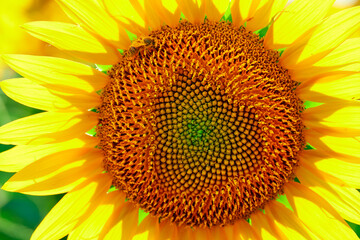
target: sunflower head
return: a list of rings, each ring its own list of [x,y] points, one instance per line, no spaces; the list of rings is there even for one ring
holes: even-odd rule
[[[354,18],[360,13],[360,8],[345,10],[324,20],[332,1],[312,1],[296,0],[284,9],[286,1],[196,1],[188,0],[163,3],[159,0],[149,2],[113,0],[59,0],[60,5],[78,25],[55,23],[31,23],[25,26],[34,35],[76,56],[97,64],[111,64],[106,71],[101,72],[87,65],[62,59],[20,56],[5,56],[5,61],[27,79],[6,81],[0,86],[18,101],[49,111],[6,125],[0,129],[0,142],[19,145],[7,155],[19,151],[38,154],[33,163],[18,165],[24,167],[5,185],[6,189],[32,194],[67,193],[34,233],[33,239],[60,238],[69,234],[69,238],[118,239],[144,238],[153,239],[212,239],[257,239],[271,237],[277,239],[323,238],[324,228],[334,236],[354,236],[343,218],[356,222],[360,219],[345,210],[350,204],[335,197],[340,192],[349,196],[359,182],[340,170],[330,167],[336,161],[349,169],[356,169],[355,154],[331,148],[331,137],[359,145],[357,137],[359,132],[354,115],[343,106],[358,107],[354,92],[349,90],[335,91],[342,81],[348,89],[356,85],[351,80],[359,77],[356,60],[352,52],[360,39],[347,39],[360,25]],[[17,183],[35,169],[42,169],[41,174],[22,186]],[[337,121],[337,110],[345,111],[351,117],[347,127]],[[15,93],[19,83],[29,87],[34,94]],[[318,99],[321,106],[306,109],[303,102]],[[149,215],[138,224],[139,209]],[[326,89],[335,89],[328,94],[318,87],[323,83]],[[346,52],[347,56],[338,64],[339,54]],[[318,4],[322,6],[318,11],[310,11]],[[128,36],[132,34],[138,35],[131,42]],[[312,94],[313,85],[318,93]]]
[[[278,52],[265,48],[259,37],[243,28],[235,28],[231,23],[206,21],[201,24],[192,24],[183,20],[176,28],[166,26],[133,43],[120,62],[109,71],[110,81],[103,91],[98,130],[100,144],[105,156],[104,161],[105,169],[114,177],[113,184],[126,193],[128,199],[138,204],[142,208],[163,219],[168,219],[181,225],[202,226],[227,225],[241,218],[247,219],[250,214],[281,193],[283,185],[292,178],[294,169],[298,164],[297,155],[304,146],[303,125],[301,119],[302,102],[296,95],[295,90],[298,83],[292,80],[287,70],[280,66]]]

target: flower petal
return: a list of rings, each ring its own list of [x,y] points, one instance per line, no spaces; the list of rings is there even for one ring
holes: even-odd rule
[[[321,21],[321,19],[325,17],[335,0],[312,1],[314,0],[295,0],[282,12],[276,20],[270,27],[264,39],[264,43],[268,48],[275,49],[283,48],[288,46],[292,44],[296,40],[307,33],[307,31]]]
[[[255,31],[265,27],[271,22],[272,18],[273,18],[279,14],[284,8],[287,2],[287,0],[270,0],[266,1],[260,1],[260,4],[259,4],[255,13],[252,19],[247,20],[246,28],[252,31]]]
[[[319,102],[328,102],[332,100],[336,100],[340,99],[347,100],[360,99],[360,73],[354,73],[356,74],[342,75],[333,75],[326,77],[318,79],[312,83],[310,82],[307,84],[301,84],[297,89],[298,95],[301,99],[305,99],[310,101]]]
[[[150,3],[153,5],[153,8],[158,14],[161,19],[161,23],[164,23],[169,26],[174,27],[179,24],[180,14],[181,14],[177,4],[176,0],[155,0]]]
[[[52,22],[38,21],[24,24],[22,27],[26,29],[31,35],[56,47],[57,48],[83,60],[94,63],[105,65],[111,65],[118,62],[120,55],[116,48],[111,47],[105,44],[100,43],[100,41],[77,25],[59,22]]]
[[[143,1],[135,0],[131,1],[123,0],[104,0],[104,5],[108,12],[125,28],[138,35],[148,35],[150,30],[159,29],[163,25],[162,18],[166,12],[164,7],[160,0],[148,1]],[[172,0],[168,5],[173,5],[175,0]],[[175,21],[176,17],[172,16],[172,21]],[[178,15],[181,13],[177,11]]]
[[[18,102],[22,104],[30,107],[48,111],[72,111],[87,110],[97,106],[101,103],[99,95],[94,92],[93,93],[70,95],[60,94],[56,94],[56,92],[50,90],[44,86],[40,85],[33,81],[25,78],[17,78],[15,79],[10,79],[0,82],[0,86],[7,96]]]
[[[86,65],[68,60],[59,58],[39,56],[23,55],[3,55],[4,62],[21,75],[44,86],[61,92],[72,93],[80,93],[93,92],[103,88],[106,84],[108,80],[107,75]]]
[[[247,21],[251,19],[254,15],[260,2],[260,0],[235,0],[231,8],[232,18],[234,26],[238,27],[242,25]]]
[[[294,69],[290,71],[292,76],[294,80],[302,82],[315,77],[322,76],[328,76],[332,77],[336,72],[342,72],[359,73],[360,69],[360,63],[359,59],[360,51],[360,38],[354,38],[346,40],[336,48],[329,53],[318,61],[314,63],[310,66],[307,65],[303,66],[298,66]]]
[[[317,62],[313,64],[313,66],[318,67],[324,67],[342,65],[350,64],[352,63],[359,62],[360,50],[360,38],[352,38],[346,40],[327,55],[322,58]]]
[[[205,10],[207,18],[208,19],[212,21],[220,21],[226,11],[229,6],[229,2],[221,0],[206,0],[205,5]]]
[[[145,217],[138,227],[136,233],[136,234],[133,238],[133,240],[153,239],[156,240],[159,238],[160,232],[160,228],[159,219],[153,215],[149,214],[149,215]],[[175,239],[183,240],[182,239],[184,238],[176,238],[178,236],[175,236]],[[181,231],[182,227],[178,227],[178,231]]]
[[[71,230],[82,220],[82,216],[88,211],[92,212],[97,206],[101,198],[103,198],[110,187],[112,179],[108,174],[100,174],[87,180],[75,188],[64,196],[47,215],[37,228],[33,234],[31,240],[45,239],[43,240],[52,239],[60,239],[70,233]]]
[[[271,225],[271,223],[267,221],[265,215],[260,211],[257,212],[252,214],[251,217],[251,222],[252,226],[255,231],[261,238],[262,239],[270,240],[272,239],[274,240],[279,239],[284,239],[285,235],[281,238],[280,237],[276,230],[275,226]]]
[[[180,10],[185,16],[188,21],[192,23],[202,23],[205,17],[205,1],[203,0],[176,0]]]
[[[85,135],[79,138],[72,139],[68,141],[59,143],[42,145],[35,146],[31,145],[24,145],[16,146],[4,152],[0,153],[0,171],[11,172],[17,172],[32,163],[44,157],[60,151],[71,149],[82,148],[92,148],[97,145],[98,140],[99,139]],[[8,160],[11,159],[11,161]]]
[[[96,125],[97,121],[97,114],[90,112],[83,113],[75,112],[68,113],[44,112],[20,119],[16,120],[5,125],[0,128],[0,142],[4,144],[23,145],[38,145],[63,141],[82,136]]]
[[[360,164],[358,163],[347,162],[330,157],[320,157],[310,153],[302,153],[300,157],[302,159],[304,159],[305,164],[308,168],[315,169],[317,174],[321,175],[323,179],[328,179],[328,182],[333,182],[339,184],[344,183],[351,187],[359,189],[360,187],[360,177],[358,173],[360,172]],[[331,181],[335,178],[342,181]],[[331,179],[328,178],[329,174]]]
[[[356,235],[339,214],[335,211],[331,205],[318,195],[303,185],[294,182],[290,183],[290,182],[285,185],[284,190],[289,202],[297,215],[301,220],[316,236],[320,238],[333,239],[356,239]]]
[[[139,9],[134,8],[131,1],[125,0],[103,0],[106,9],[112,17],[113,17],[121,24],[128,29],[130,29],[133,33],[141,35],[146,35],[149,33],[148,26],[144,17],[144,15],[139,13]]]
[[[127,48],[130,44],[130,40],[127,35],[126,30],[119,25],[101,6],[96,0],[57,0],[60,6],[63,10],[74,22],[78,24],[85,29],[97,35],[101,38],[105,39],[118,48],[122,49]]]
[[[105,240],[121,239],[122,240],[131,240],[132,238],[135,234],[137,229],[138,219],[138,213],[139,209],[134,204],[127,202],[126,202],[119,213],[115,214],[118,216],[111,224],[110,229],[106,235],[104,239]]]
[[[86,239],[99,239],[100,233],[107,230],[106,224],[110,219],[116,217],[114,216],[120,207],[121,208],[125,202],[125,195],[118,191],[114,191],[106,194],[104,200],[96,208],[89,217],[88,217],[78,226],[70,233],[67,239],[69,240]]]
[[[93,175],[99,174],[103,171],[102,166],[102,153],[98,150],[82,149],[73,149],[55,153],[45,157],[29,165],[14,175],[6,182],[2,188],[7,191],[16,192],[33,195],[51,195],[63,193],[70,191],[75,187]]]
[[[277,231],[283,235],[287,236],[288,239],[313,239],[311,234],[303,224],[291,210],[287,208],[282,204],[276,201],[270,201],[265,206],[265,215],[267,219],[270,224],[276,227]]]
[[[355,137],[360,135],[360,108],[358,103],[348,104],[348,106],[341,102],[330,102],[332,103],[325,104],[315,107],[307,109],[303,114],[303,121],[305,126],[325,134],[339,136],[351,136]]]
[[[322,152],[327,155],[342,159],[344,158],[350,160],[348,161],[353,161],[358,162],[358,158],[360,157],[360,141],[353,137],[337,137],[329,136],[319,133],[315,131],[306,131],[306,138],[310,145],[314,147]]]
[[[178,226],[170,222],[164,222],[164,221],[160,223],[159,228],[159,236],[156,238],[154,239],[161,240],[165,240],[172,239],[176,238],[175,234],[176,235],[178,230]],[[152,225],[156,226],[156,224],[152,223]]]
[[[235,239],[255,239],[259,239],[259,237],[253,228],[247,221],[242,219],[235,222],[233,227],[237,229],[238,229],[238,233],[235,235]],[[220,237],[219,240],[221,239]]]
[[[280,59],[281,64],[288,69],[303,68],[317,62],[341,44],[350,36],[355,32],[359,30],[360,22],[357,17],[360,13],[360,7],[355,7],[343,10],[327,18],[312,31],[311,33],[300,39],[291,46],[285,50]],[[310,11],[313,12],[318,15],[318,11]],[[284,31],[285,34],[287,31]]]
[[[324,175],[318,172],[315,174],[307,165],[303,165],[302,167],[297,169],[296,175],[303,184],[313,191],[318,194],[325,199],[331,204],[333,208],[337,210],[340,215],[345,219],[356,224],[360,224],[360,193],[356,190],[351,188],[343,187],[334,184],[329,182],[325,179],[322,179]]]

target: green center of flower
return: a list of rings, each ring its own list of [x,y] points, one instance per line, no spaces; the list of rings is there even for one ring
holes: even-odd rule
[[[185,21],[174,28],[166,26],[133,43],[120,62],[109,71],[110,81],[103,92],[98,129],[100,145],[104,153],[104,167],[113,176],[113,185],[126,193],[128,199],[162,220],[167,219],[180,225],[202,226],[227,225],[240,218],[245,218],[282,192],[283,185],[292,178],[294,169],[298,165],[297,155],[304,147],[303,126],[300,115],[302,103],[294,92],[297,84],[278,63],[278,53],[264,48],[260,38],[243,28],[236,29],[229,23],[214,23],[209,21],[195,26]]]

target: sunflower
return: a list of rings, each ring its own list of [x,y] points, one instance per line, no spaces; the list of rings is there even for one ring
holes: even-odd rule
[[[360,225],[359,187],[359,87],[359,38],[348,38],[360,28],[360,7],[349,8],[325,18],[334,1],[297,0],[285,8],[285,0],[250,1],[192,1],[58,0],[59,5],[76,24],[56,22],[33,22],[23,25],[30,34],[88,63],[84,64],[60,58],[22,55],[4,55],[3,60],[25,78],[12,79],[1,82],[1,87],[8,96],[25,105],[40,109],[44,112],[8,123],[0,128],[0,143],[18,145],[0,155],[0,170],[17,173],[3,186],[4,190],[36,195],[66,194],[43,220],[33,234],[32,239],[59,239],[67,235],[71,239],[358,239],[344,219]]]

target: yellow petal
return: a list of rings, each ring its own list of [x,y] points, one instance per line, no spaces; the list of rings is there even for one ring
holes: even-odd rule
[[[322,179],[323,175],[318,172],[315,174],[305,165],[297,169],[296,175],[303,184],[328,201],[333,208],[337,210],[340,215],[345,219],[356,224],[360,224],[360,193],[356,190],[351,188],[343,187],[334,184]]]
[[[306,65],[302,66],[296,66],[296,69],[291,70],[291,74],[294,80],[302,82],[304,80],[313,78],[319,76],[328,76],[332,77],[334,73],[339,72],[348,72],[359,73],[360,69],[360,63],[359,59],[360,51],[360,38],[352,38],[345,41],[340,45],[318,61],[314,63],[310,66]]]
[[[88,211],[92,212],[101,200],[106,194],[111,185],[112,178],[107,174],[101,174],[87,180],[75,188],[64,196],[47,215],[37,228],[33,234],[30,240],[37,240],[60,239],[70,233],[70,232],[79,222],[84,214]]]
[[[80,26],[72,24],[59,22],[48,22],[38,21],[24,24],[23,27],[33,36],[54,46],[59,49],[79,58],[89,62],[105,65],[112,65],[118,62],[120,54],[117,49],[101,43],[100,41],[80,27]]]
[[[298,95],[301,99],[305,99],[310,101],[321,102],[328,102],[332,100],[341,99],[347,100],[360,99],[360,73],[354,73],[356,74],[342,75],[333,75],[326,77],[320,78],[313,82],[308,84],[301,84],[297,89]]]
[[[123,49],[128,47],[130,43],[130,40],[127,35],[126,30],[119,25],[101,6],[96,0],[89,0],[85,1],[81,0],[59,0],[57,1],[66,14],[76,23],[85,29],[97,35],[101,38],[105,39],[118,48]]]
[[[159,240],[163,240],[174,239],[176,235],[178,230],[178,226],[168,221],[164,221],[160,223],[159,230],[159,236],[156,238],[155,239]],[[152,225],[154,225],[156,226],[153,222]]]
[[[229,2],[221,0],[206,0],[205,5],[206,3],[205,8],[207,19],[211,20],[212,21],[220,21],[228,7],[229,7]]]
[[[260,2],[252,19],[247,20],[246,28],[252,31],[254,31],[258,30],[267,26],[275,16],[279,15],[284,8],[287,2],[287,0],[270,0],[266,1],[260,1]]]
[[[97,144],[98,140],[99,139],[85,135],[79,138],[72,139],[68,141],[59,143],[42,145],[35,146],[31,145],[24,145],[16,146],[4,152],[0,153],[0,171],[11,172],[17,172],[32,163],[44,157],[52,154],[58,152],[69,149],[82,148],[94,148]]]
[[[308,66],[317,62],[345,41],[350,36],[355,32],[359,30],[360,22],[357,17],[360,13],[360,7],[355,7],[343,10],[327,18],[321,23],[309,34],[301,39],[285,50],[280,59],[281,64],[288,69],[291,69]],[[318,11],[311,11],[317,15]],[[283,32],[287,34],[287,31]]]
[[[330,135],[341,136],[341,132],[346,134],[345,136],[359,136],[360,132],[360,106],[356,102],[347,106],[341,102],[332,102],[325,104],[312,108],[306,109],[303,114],[303,121],[305,126],[318,131],[322,133],[326,134],[326,131],[332,132],[328,134]],[[338,134],[335,133],[338,132]]]
[[[195,229],[193,229],[186,227],[179,227],[178,230],[177,239],[175,238],[177,240],[193,240],[192,236],[191,235],[194,230]]]
[[[239,238],[246,239],[258,239],[260,238],[250,224],[246,221],[242,219],[235,222],[233,227],[239,230],[237,234],[235,235],[235,239]],[[221,239],[220,237],[219,240]]]
[[[203,0],[176,0],[180,10],[185,16],[188,21],[192,23],[196,23],[198,24],[203,22],[205,17],[205,1]]]
[[[18,192],[33,195],[53,195],[68,192],[81,183],[90,177],[96,174],[100,174],[103,170],[102,165],[102,160],[103,156],[100,150],[94,150],[84,149],[72,149],[54,153],[54,154],[47,156],[29,165],[10,178],[1,189],[12,192]]]
[[[290,45],[305,34],[308,33],[306,32],[322,20],[321,19],[325,17],[335,0],[312,1],[314,0],[295,0],[282,12],[276,20],[270,27],[265,37],[264,44],[268,47],[272,49],[277,49],[286,47]]]
[[[59,58],[39,56],[23,55],[2,55],[4,61],[14,70],[24,77],[34,81],[49,88],[62,92],[73,93],[78,93],[93,92],[103,88],[106,84],[108,80],[107,75],[86,65],[68,60]]]
[[[314,174],[317,175],[321,176],[322,179],[330,183],[332,183],[340,186],[349,187],[349,185],[342,180],[326,172],[322,171],[316,167],[314,163],[315,163],[324,159],[333,159],[333,157],[331,156],[325,155],[320,151],[317,149],[315,150],[311,150],[303,151],[299,156],[299,157],[302,162],[301,164],[310,171]],[[353,163],[355,162],[348,161],[345,159],[337,159],[340,161],[345,163]]]
[[[143,219],[138,227],[134,237],[133,240],[153,239],[155,240],[159,239],[160,232],[160,228],[159,219],[156,217],[150,214]],[[175,239],[183,239],[185,238],[180,238],[177,236],[175,236]],[[182,227],[178,227],[178,231],[181,231]]]
[[[265,206],[265,215],[269,223],[276,227],[277,231],[284,235],[289,239],[313,239],[311,234],[293,212],[287,208],[282,204],[276,201],[270,201]]]
[[[276,227],[274,226],[269,222],[267,220],[264,214],[260,211],[257,212],[252,214],[251,217],[251,224],[256,233],[262,238],[260,239],[273,240],[281,239],[279,235],[276,231]],[[284,235],[283,238],[285,237]]]
[[[231,231],[226,232],[225,230],[226,226],[223,227],[219,226],[214,226],[210,228],[199,228],[186,230],[176,239],[187,240],[194,240],[192,239],[201,240],[220,240],[243,239],[258,239],[254,235],[254,233],[249,224],[244,219],[239,221],[235,222],[235,224],[230,226],[237,231]],[[174,238],[162,238],[163,240],[174,239]]]
[[[88,131],[92,129],[97,123],[97,114],[90,112],[83,113],[75,112],[67,113],[45,112],[16,120],[5,125],[0,128],[0,142],[4,144],[23,145],[38,145],[63,141],[82,136]]]
[[[146,20],[143,15],[139,13],[138,9],[134,8],[131,1],[125,0],[103,0],[105,6],[110,15],[114,17],[121,24],[129,29],[131,29],[131,32],[141,35],[147,35],[149,31],[148,28],[149,27],[146,22]]]
[[[177,8],[175,0],[168,1],[162,2],[161,0],[147,1],[143,1],[135,0],[131,1],[123,0],[104,0],[104,5],[109,13],[123,26],[131,31],[131,32],[141,36],[142,35],[148,35],[150,29],[159,29],[164,23],[164,22],[171,26],[179,23],[180,12]]]
[[[339,179],[343,182],[347,184],[348,186],[359,189],[360,187],[360,174],[359,176],[360,168],[360,164],[343,161],[339,160],[335,158],[329,158],[331,157],[327,158],[319,159],[314,159],[314,157],[311,163],[307,163],[315,166],[314,167],[318,170],[319,170],[319,174],[324,173],[332,176]]]
[[[253,18],[259,4],[260,4],[260,0],[235,0],[231,8],[232,18],[233,24],[237,27],[241,26],[242,25],[247,21]]]
[[[101,103],[99,95],[94,92],[93,93],[70,95],[60,94],[56,94],[56,92],[50,90],[44,86],[40,85],[33,81],[25,78],[17,78],[15,79],[10,79],[0,82],[0,86],[7,96],[18,102],[22,104],[30,107],[48,111],[72,111],[87,110],[97,106]]]
[[[319,67],[311,67],[307,68],[303,71],[300,70],[290,69],[289,72],[292,77],[293,80],[299,82],[303,83],[316,81],[317,79],[322,78],[332,77],[335,75],[343,75],[343,76],[352,74],[359,73],[360,65],[360,63],[354,62],[356,63],[352,63],[343,65],[335,66],[323,67],[317,68]]]
[[[86,218],[83,222],[70,233],[67,239],[69,240],[88,239],[99,239],[100,233],[107,230],[106,225],[110,218],[113,218],[118,208],[122,206],[125,202],[125,195],[118,191],[114,191],[107,194],[103,200],[96,208],[91,214],[90,216]]]
[[[157,11],[158,14],[161,19],[161,23],[164,23],[169,26],[174,27],[178,25],[180,17],[180,11],[177,4],[176,0],[154,0],[156,1],[152,1],[153,7],[155,11]]]
[[[360,157],[360,142],[356,138],[350,137],[337,137],[329,136],[322,134],[318,133],[315,131],[306,131],[306,138],[310,145],[311,145],[317,149],[328,155],[333,155],[333,157],[339,158],[355,159]]]
[[[313,64],[313,66],[318,67],[324,67],[342,65],[350,64],[352,63],[359,62],[360,50],[360,38],[352,38],[346,40],[327,55],[322,58],[317,62]]]
[[[287,196],[288,200],[295,212],[303,223],[319,238],[334,239],[357,239],[356,235],[339,214],[335,211],[331,205],[318,195],[303,185],[294,182],[290,183],[290,182],[285,185],[284,190]]]
[[[143,16],[148,27],[149,26],[152,30],[159,29],[162,25],[161,19],[160,17],[154,9],[155,5],[152,4],[152,1],[136,0],[132,0],[134,1],[131,1],[132,6],[137,10],[139,14]]]
[[[110,229],[106,235],[104,239],[105,240],[121,239],[122,240],[131,240],[132,238],[135,234],[137,229],[138,219],[138,210],[139,210],[135,205],[128,202],[126,202],[120,212],[115,215],[119,216],[113,221]]]

